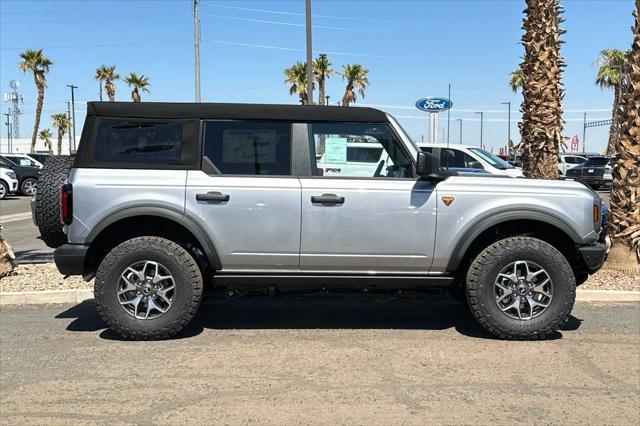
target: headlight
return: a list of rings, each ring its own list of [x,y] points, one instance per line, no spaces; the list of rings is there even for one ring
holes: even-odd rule
[[[9,178],[13,179],[16,179],[16,175],[15,172],[7,172],[5,173]]]

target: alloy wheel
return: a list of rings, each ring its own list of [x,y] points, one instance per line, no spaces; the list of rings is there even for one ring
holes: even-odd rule
[[[503,313],[512,318],[523,321],[530,320],[539,316],[549,307],[553,296],[553,285],[550,275],[544,268],[533,262],[521,260],[511,263],[501,270],[494,281],[494,298],[498,307]]]
[[[116,290],[119,304],[128,314],[143,320],[158,318],[170,309],[175,299],[175,281],[169,270],[157,261],[144,260],[129,265],[121,275]]]

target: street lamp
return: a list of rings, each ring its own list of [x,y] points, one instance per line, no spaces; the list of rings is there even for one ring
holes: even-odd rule
[[[74,90],[78,88],[79,87],[72,84],[67,85],[71,90],[71,99],[72,115],[71,120],[72,118],[73,143],[73,150],[76,150],[76,144],[75,115],[75,105]]]
[[[305,4],[306,22],[306,52],[307,60],[306,81],[308,98],[307,103],[309,105],[313,105],[313,92],[312,51],[312,35],[311,12],[311,0],[306,0]]]
[[[507,157],[509,155],[509,151],[511,142],[511,135],[510,137],[511,129],[511,102],[503,102],[500,104],[504,105],[508,105],[508,139],[506,153]]]
[[[456,119],[456,121],[459,121],[459,143],[462,144],[462,135],[463,123],[463,119]]]
[[[480,114],[480,148],[482,149],[484,148],[483,141],[483,112],[476,112],[476,114]]]
[[[330,96],[329,95],[325,96],[326,98],[326,105],[329,106],[329,102]]]

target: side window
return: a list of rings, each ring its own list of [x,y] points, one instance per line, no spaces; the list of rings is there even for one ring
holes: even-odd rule
[[[241,175],[291,175],[291,124],[279,122],[245,121],[206,121],[204,129],[204,149],[203,154],[222,174]]]
[[[182,156],[182,143],[183,127],[180,122],[148,122],[113,119],[104,119],[99,122],[96,130],[95,149],[94,156],[96,161],[104,163],[145,164],[155,164],[176,165],[180,163]]]
[[[365,177],[414,178],[413,163],[387,124],[343,123],[316,123],[310,125],[311,151],[317,158],[316,176],[351,177]]]
[[[482,169],[483,167],[480,162],[464,152],[455,149],[443,148],[440,155],[441,159],[441,166],[449,168],[471,168]]]

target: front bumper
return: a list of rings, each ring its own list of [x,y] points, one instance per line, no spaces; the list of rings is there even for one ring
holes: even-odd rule
[[[606,258],[607,252],[607,247],[606,243],[602,242],[598,242],[592,245],[582,246],[578,248],[578,250],[584,261],[586,267],[589,273],[595,272],[601,268]]]
[[[66,276],[73,275],[83,275],[85,259],[89,248],[90,247],[85,245],[65,244],[54,250],[54,261],[60,273]]]

